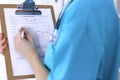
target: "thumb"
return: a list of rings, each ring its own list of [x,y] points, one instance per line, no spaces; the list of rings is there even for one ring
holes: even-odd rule
[[[21,38],[22,32],[23,32],[23,28],[22,27],[18,30],[17,37]]]
[[[33,40],[33,39],[30,33],[24,28],[23,29],[24,33],[24,37],[28,40],[30,41]]]

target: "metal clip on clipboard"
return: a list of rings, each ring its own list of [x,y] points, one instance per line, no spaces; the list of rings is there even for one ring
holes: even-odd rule
[[[15,12],[16,15],[41,15],[43,13],[39,10],[38,9],[35,5],[35,2],[32,0],[26,0],[21,4],[19,5],[17,10]]]

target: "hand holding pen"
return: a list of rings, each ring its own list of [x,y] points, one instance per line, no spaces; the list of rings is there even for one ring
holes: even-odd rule
[[[15,48],[16,52],[17,52],[24,57],[24,58],[28,60],[28,61],[31,60],[32,57],[34,57],[38,56],[37,50],[35,44],[35,43],[33,38],[28,31],[24,28],[20,28],[14,40]]]

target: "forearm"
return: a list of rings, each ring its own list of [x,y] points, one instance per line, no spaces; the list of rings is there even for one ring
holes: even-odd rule
[[[47,80],[48,75],[49,71],[44,65],[41,61],[38,56],[34,56],[29,60],[28,60],[35,74],[35,76],[37,79],[38,80]]]

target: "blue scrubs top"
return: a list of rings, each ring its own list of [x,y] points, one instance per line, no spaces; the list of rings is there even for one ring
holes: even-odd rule
[[[47,50],[45,60],[44,62],[46,66],[50,69],[50,72],[47,80],[117,80],[118,78],[118,69],[120,61],[120,55],[119,53],[120,47],[119,26],[120,28],[119,23],[118,16],[115,9],[114,5],[113,0],[74,0],[68,7],[65,11],[60,24],[59,26],[57,40],[55,45],[51,41],[50,43]]]

